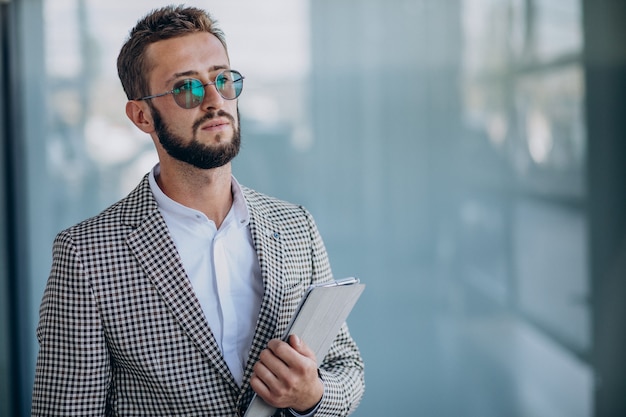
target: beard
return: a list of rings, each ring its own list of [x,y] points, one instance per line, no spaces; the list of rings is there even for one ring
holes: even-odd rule
[[[241,143],[239,122],[236,125],[233,116],[222,110],[215,112],[209,112],[193,124],[193,136],[191,141],[185,145],[183,138],[173,133],[165,123],[159,111],[151,105],[155,131],[160,143],[168,154],[175,159],[201,169],[210,169],[220,167],[231,161],[239,152]],[[197,140],[196,134],[197,130],[202,124],[216,116],[227,118],[231,123],[233,127],[233,134],[230,142],[211,146],[202,143]],[[239,110],[237,109],[237,120],[239,120]]]

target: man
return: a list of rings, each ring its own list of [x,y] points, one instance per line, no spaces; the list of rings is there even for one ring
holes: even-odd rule
[[[279,340],[305,289],[311,284],[333,279],[325,249],[311,215],[302,207],[282,202],[239,185],[231,174],[231,160],[239,151],[240,139],[237,101],[243,85],[243,76],[230,68],[224,36],[204,10],[172,6],[153,11],[137,24],[118,56],[118,73],[129,100],[125,112],[137,127],[152,136],[160,162],[127,197],[95,217],[60,233],[54,241],[52,268],[42,302],[37,333],[40,345],[33,393],[32,414],[36,416],[233,416],[242,414],[254,392],[279,409],[277,415],[344,416],[356,409],[363,392],[363,362],[345,324],[322,363],[317,365],[313,352],[294,335],[287,343]]]

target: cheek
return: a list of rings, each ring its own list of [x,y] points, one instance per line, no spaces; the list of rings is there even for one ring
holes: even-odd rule
[[[202,116],[192,111],[179,108],[177,109],[172,109],[167,118],[167,124],[170,130],[181,133],[186,133],[193,129],[194,122],[196,121],[196,118],[200,118]]]
[[[235,127],[238,125],[239,121],[238,101],[233,99],[232,104],[230,102],[227,110],[233,117],[235,121]]]

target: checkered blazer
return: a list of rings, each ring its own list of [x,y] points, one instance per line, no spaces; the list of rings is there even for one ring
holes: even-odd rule
[[[54,242],[52,268],[43,297],[37,334],[40,346],[37,362],[32,404],[32,416],[234,416],[244,410],[250,398],[249,378],[254,364],[270,339],[281,336],[306,288],[312,283],[330,280],[332,276],[326,252],[313,218],[304,208],[279,201],[244,187],[243,191],[250,213],[250,227],[261,268],[265,290],[242,387],[238,386],[230,373],[184,270],[181,260],[151,192],[147,177],[129,195],[97,216],[59,233]],[[358,350],[345,324],[319,368],[326,392],[316,416],[345,416],[356,408],[364,391],[363,364]],[[279,410],[276,415],[290,415],[286,410]]]

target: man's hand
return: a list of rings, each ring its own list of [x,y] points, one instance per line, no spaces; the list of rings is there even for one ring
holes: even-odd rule
[[[291,408],[298,412],[303,412],[312,408],[321,400],[324,390],[323,384],[318,375],[318,370],[315,355],[307,345],[297,336],[291,335],[289,339],[289,344],[277,339],[271,340],[265,350],[261,352],[259,361],[255,364],[250,382],[254,391],[269,404],[278,408]]]

